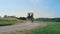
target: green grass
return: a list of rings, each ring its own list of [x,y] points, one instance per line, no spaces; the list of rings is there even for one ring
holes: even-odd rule
[[[60,34],[60,22],[50,22],[49,21],[48,26],[42,28],[38,28],[34,30],[32,30],[26,31],[26,34]]]
[[[5,26],[14,24],[22,22],[20,21],[0,21],[0,26]]]
[[[48,26],[44,27],[39,27],[36,29],[29,30],[21,31],[16,31],[15,33],[13,32],[10,34],[15,34],[16,32],[16,34],[20,33],[25,34],[60,34],[60,22],[48,22]]]

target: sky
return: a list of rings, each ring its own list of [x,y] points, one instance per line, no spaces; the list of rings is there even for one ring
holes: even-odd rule
[[[60,17],[60,0],[0,0],[0,16],[8,15],[11,16],[23,17],[27,17],[27,13],[29,12],[33,12],[34,13],[34,17],[37,18],[41,18],[39,17],[43,18],[41,17],[48,18]]]

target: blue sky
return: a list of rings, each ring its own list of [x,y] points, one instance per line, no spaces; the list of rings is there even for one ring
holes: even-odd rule
[[[34,14],[35,19],[36,18],[41,17],[49,17],[47,18],[54,17],[60,17],[60,0],[0,0],[0,16],[9,15],[17,16],[18,17],[23,16],[21,17],[26,17],[28,12],[33,12]]]

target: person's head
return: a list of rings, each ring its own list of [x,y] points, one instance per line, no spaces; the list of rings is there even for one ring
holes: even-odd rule
[[[34,13],[30,12],[29,11],[28,16],[33,16],[33,14]]]

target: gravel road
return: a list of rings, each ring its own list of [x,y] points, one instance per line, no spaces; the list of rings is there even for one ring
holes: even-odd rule
[[[28,30],[36,28],[39,26],[45,26],[47,24],[43,23],[39,23],[35,22],[36,23],[27,22],[26,23],[22,23],[13,25],[7,26],[0,26],[0,34],[4,34],[2,33],[7,32],[18,30]]]

